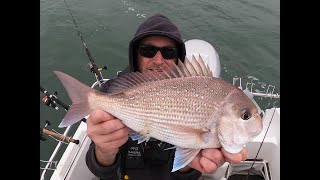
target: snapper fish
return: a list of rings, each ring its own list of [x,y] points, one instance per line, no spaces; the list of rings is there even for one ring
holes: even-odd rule
[[[244,92],[235,86],[219,78],[213,77],[211,71],[200,56],[197,61],[194,57],[191,62],[186,58],[184,64],[178,59],[178,64],[171,68],[167,67],[159,71],[149,71],[144,73],[136,72],[128,73],[118,77],[112,82],[110,87],[106,93],[94,89],[84,84],[70,76],[62,72],[54,71],[69,95],[72,103],[59,127],[65,127],[73,124],[79,121],[84,117],[91,113],[94,109],[99,108],[107,112],[121,120],[126,126],[130,128],[130,137],[134,140],[138,140],[138,143],[148,141],[151,137],[168,143],[172,145],[176,148],[172,172],[179,170],[191,162],[201,149],[222,147],[227,151],[231,153],[237,153],[250,141],[261,133],[263,128],[262,120],[256,106]]]

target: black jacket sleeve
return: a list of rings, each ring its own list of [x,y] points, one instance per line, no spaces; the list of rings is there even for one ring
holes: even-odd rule
[[[112,165],[107,167],[105,166],[101,166],[97,161],[95,154],[95,145],[93,142],[91,143],[86,155],[86,162],[87,166],[92,173],[96,176],[102,179],[115,179],[113,180],[121,179],[121,167],[120,169],[121,161],[121,157],[122,159],[121,153],[119,153],[117,154],[115,163]]]

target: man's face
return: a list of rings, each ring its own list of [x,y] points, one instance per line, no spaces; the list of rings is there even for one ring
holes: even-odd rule
[[[167,59],[165,59],[162,55],[160,51],[157,51],[154,57],[149,58],[141,55],[137,49],[137,63],[138,71],[141,72],[145,72],[149,70],[155,70],[161,72],[160,66],[163,70],[167,68],[167,66],[171,67],[177,62],[177,58]],[[172,48],[176,48],[176,43],[172,40],[168,38],[161,36],[151,36],[144,39],[143,39],[140,45],[143,45],[147,47],[153,46],[154,47],[161,48],[165,47],[169,49]]]

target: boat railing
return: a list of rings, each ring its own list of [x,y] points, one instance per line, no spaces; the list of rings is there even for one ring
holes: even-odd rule
[[[46,167],[42,168],[41,166],[40,169],[47,170],[56,170],[58,161],[48,161],[40,160],[40,162],[46,163]]]
[[[264,93],[259,92],[255,92],[254,93],[253,88],[255,84],[256,83],[250,82],[246,82],[246,83],[244,86],[242,83],[242,78],[236,77],[234,77],[233,80],[233,85],[237,86],[238,88],[242,90],[247,89],[251,92],[253,96],[263,97],[276,98],[280,99],[280,94],[274,92],[276,87],[274,86],[269,84],[267,88]],[[244,87],[246,88],[243,88]]]

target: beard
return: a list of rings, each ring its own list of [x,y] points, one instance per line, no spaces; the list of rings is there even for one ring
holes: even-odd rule
[[[142,72],[153,71],[162,72],[168,69],[169,69],[168,65],[164,63],[161,64],[161,65],[153,63],[149,65],[148,66],[143,68],[142,71]]]

